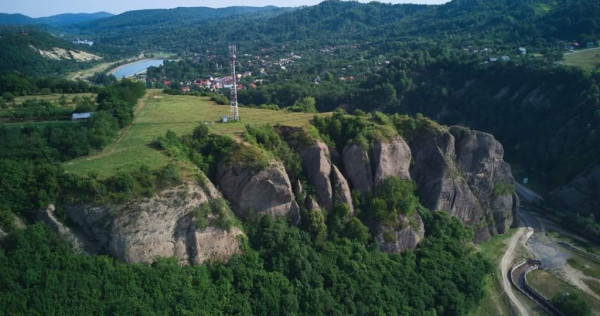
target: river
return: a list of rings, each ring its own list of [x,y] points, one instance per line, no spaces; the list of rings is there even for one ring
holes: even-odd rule
[[[131,77],[137,74],[145,72],[149,67],[155,66],[159,66],[163,64],[163,60],[153,59],[143,60],[135,62],[120,66],[109,73],[112,74],[119,79],[123,77]]]

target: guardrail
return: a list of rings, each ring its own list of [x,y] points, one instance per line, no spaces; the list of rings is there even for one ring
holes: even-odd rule
[[[557,308],[547,299],[530,286],[527,282],[527,274],[532,271],[537,269],[540,267],[537,265],[535,265],[526,270],[524,274],[524,284],[525,290],[535,297],[539,300],[543,302],[545,306],[544,309],[554,315],[567,316],[566,314],[565,314]]]
[[[537,304],[540,308],[546,312],[551,315],[567,316],[559,310],[548,300],[528,285],[526,278],[527,274],[532,271],[539,268],[540,262],[534,259],[526,259],[518,262],[509,269],[509,275],[508,275],[510,282],[517,290]],[[530,264],[532,266],[527,269],[523,275],[524,281],[524,289],[519,286],[517,281],[513,279],[513,274],[515,270],[521,267],[526,264]]]

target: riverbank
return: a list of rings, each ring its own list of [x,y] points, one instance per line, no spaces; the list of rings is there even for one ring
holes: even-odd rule
[[[112,70],[108,73],[114,75],[118,79],[125,77],[126,78],[132,77],[138,74],[146,72],[147,68],[154,66],[158,66],[163,64],[164,60],[155,58],[147,58],[120,65]]]
[[[93,76],[94,73],[103,72],[109,72],[119,68],[128,64],[144,60],[157,59],[166,59],[170,56],[174,56],[172,53],[168,53],[160,52],[158,53],[148,53],[146,54],[142,53],[137,56],[131,57],[116,61],[102,63],[86,69],[79,71],[70,73],[66,75],[66,78],[70,80],[85,80]]]

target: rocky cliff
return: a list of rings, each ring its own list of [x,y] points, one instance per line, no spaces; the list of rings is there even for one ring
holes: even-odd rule
[[[223,216],[224,197],[230,203],[233,211],[230,216],[245,219],[258,215],[286,218],[293,224],[301,224],[300,213],[301,206],[307,215],[313,212],[332,211],[336,202],[348,204],[350,212],[346,219],[348,224],[354,215],[355,207],[367,205],[363,199],[369,198],[389,176],[416,182],[419,203],[433,211],[444,210],[475,228],[475,242],[483,241],[495,234],[505,232],[511,225],[518,203],[514,190],[514,182],[509,165],[503,161],[503,148],[492,135],[459,127],[441,128],[420,128],[411,132],[408,144],[396,131],[368,139],[369,146],[351,140],[342,148],[329,147],[317,137],[308,137],[303,130],[285,129],[280,130],[295,137],[283,137],[296,152],[304,174],[292,176],[293,185],[283,163],[267,153],[247,164],[242,161],[219,163],[212,181],[204,179],[202,186],[192,182],[162,191],[153,197],[121,204],[96,206],[61,205],[78,229],[68,227],[57,220],[51,208],[42,213],[42,218],[70,241],[76,248],[89,253],[107,253],[126,262],[151,263],[159,257],[174,257],[182,264],[197,264],[209,259],[224,260],[241,250],[237,236],[244,234],[239,228],[224,224],[217,216]],[[398,219],[381,217],[381,213],[361,216],[382,251],[399,252],[416,247],[425,234],[423,222],[416,210],[389,209]],[[361,205],[354,205],[351,189],[364,194],[356,199]],[[585,180],[588,188],[595,188],[597,178]],[[219,212],[210,211],[219,205]],[[243,144],[251,150],[253,145]],[[323,214],[319,214],[323,225]]]
[[[512,224],[513,217],[518,207],[518,198],[514,192],[514,181],[510,167],[503,159],[503,149],[501,144],[494,139],[492,135],[459,127],[452,127],[448,130],[424,130],[418,133],[411,139],[410,144],[414,162],[411,173],[417,184],[419,199],[424,206],[432,210],[446,210],[465,223],[473,226],[475,230],[475,241],[479,242],[487,239],[492,235],[506,231]]]
[[[309,182],[314,188],[318,204],[323,208],[327,210],[331,210],[336,199],[342,203],[346,203],[349,207],[352,214],[353,208],[351,192],[347,180],[337,167],[331,161],[331,156],[328,146],[322,142],[319,141],[314,144],[309,146],[301,151],[300,155],[305,172]]]
[[[409,147],[401,136],[396,136],[389,140],[381,140],[375,141],[373,146],[368,150],[361,145],[352,143],[345,146],[343,150],[343,159],[344,169],[352,185],[353,189],[365,193],[371,190],[382,182],[386,177],[395,176],[404,179],[410,179],[409,169],[411,161],[411,152]]]
[[[380,224],[376,224],[374,237],[379,245],[381,251],[396,253],[411,249],[415,249],[425,234],[424,224],[421,218],[417,212],[413,212],[411,215],[407,216],[400,214],[398,219],[399,225],[395,227],[387,227]]]
[[[262,215],[270,215],[276,217],[287,217],[294,223],[299,223],[299,208],[296,202],[291,183],[289,178],[283,166],[280,162],[272,162],[269,166],[261,170],[240,166],[220,166],[216,180],[223,194],[231,203],[233,209],[237,215],[243,218],[247,217],[250,213]]]
[[[64,205],[69,217],[77,224],[78,230],[71,235],[89,251],[109,254],[128,263],[151,263],[159,257],[174,257],[182,264],[198,264],[208,259],[223,260],[240,251],[237,236],[243,234],[239,228],[233,227],[228,230],[214,226],[200,228],[196,226],[196,210],[204,204],[219,198],[221,194],[206,180],[205,190],[193,182],[163,191],[151,198],[119,205],[87,206]]]

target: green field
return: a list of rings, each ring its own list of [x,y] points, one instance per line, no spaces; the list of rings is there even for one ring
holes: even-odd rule
[[[153,140],[171,130],[180,135],[189,133],[200,124],[207,124],[213,132],[239,139],[246,124],[279,124],[291,126],[308,126],[310,120],[315,114],[301,113],[290,113],[283,111],[278,111],[244,108],[240,108],[240,115],[243,122],[227,123],[219,123],[221,116],[229,114],[229,105],[217,105],[206,98],[190,96],[176,96],[163,94],[161,90],[149,90],[136,109],[136,117],[132,125],[124,129],[119,138],[114,144],[95,154],[64,163],[65,169],[69,172],[84,176],[91,172],[98,173],[101,178],[110,176],[118,170],[128,171],[136,169],[145,164],[153,169],[162,167],[169,163],[169,157],[149,146]]]
[[[564,55],[564,65],[576,66],[589,71],[596,69],[600,66],[600,48],[594,48],[592,49],[588,49],[572,53],[568,53]]]
[[[564,292],[575,293],[589,304],[593,311],[594,316],[600,314],[600,302],[585,293],[577,288],[558,277],[552,273],[541,270],[534,270],[527,275],[527,281],[531,287],[535,289],[539,293],[548,299],[552,299],[556,295]]]

